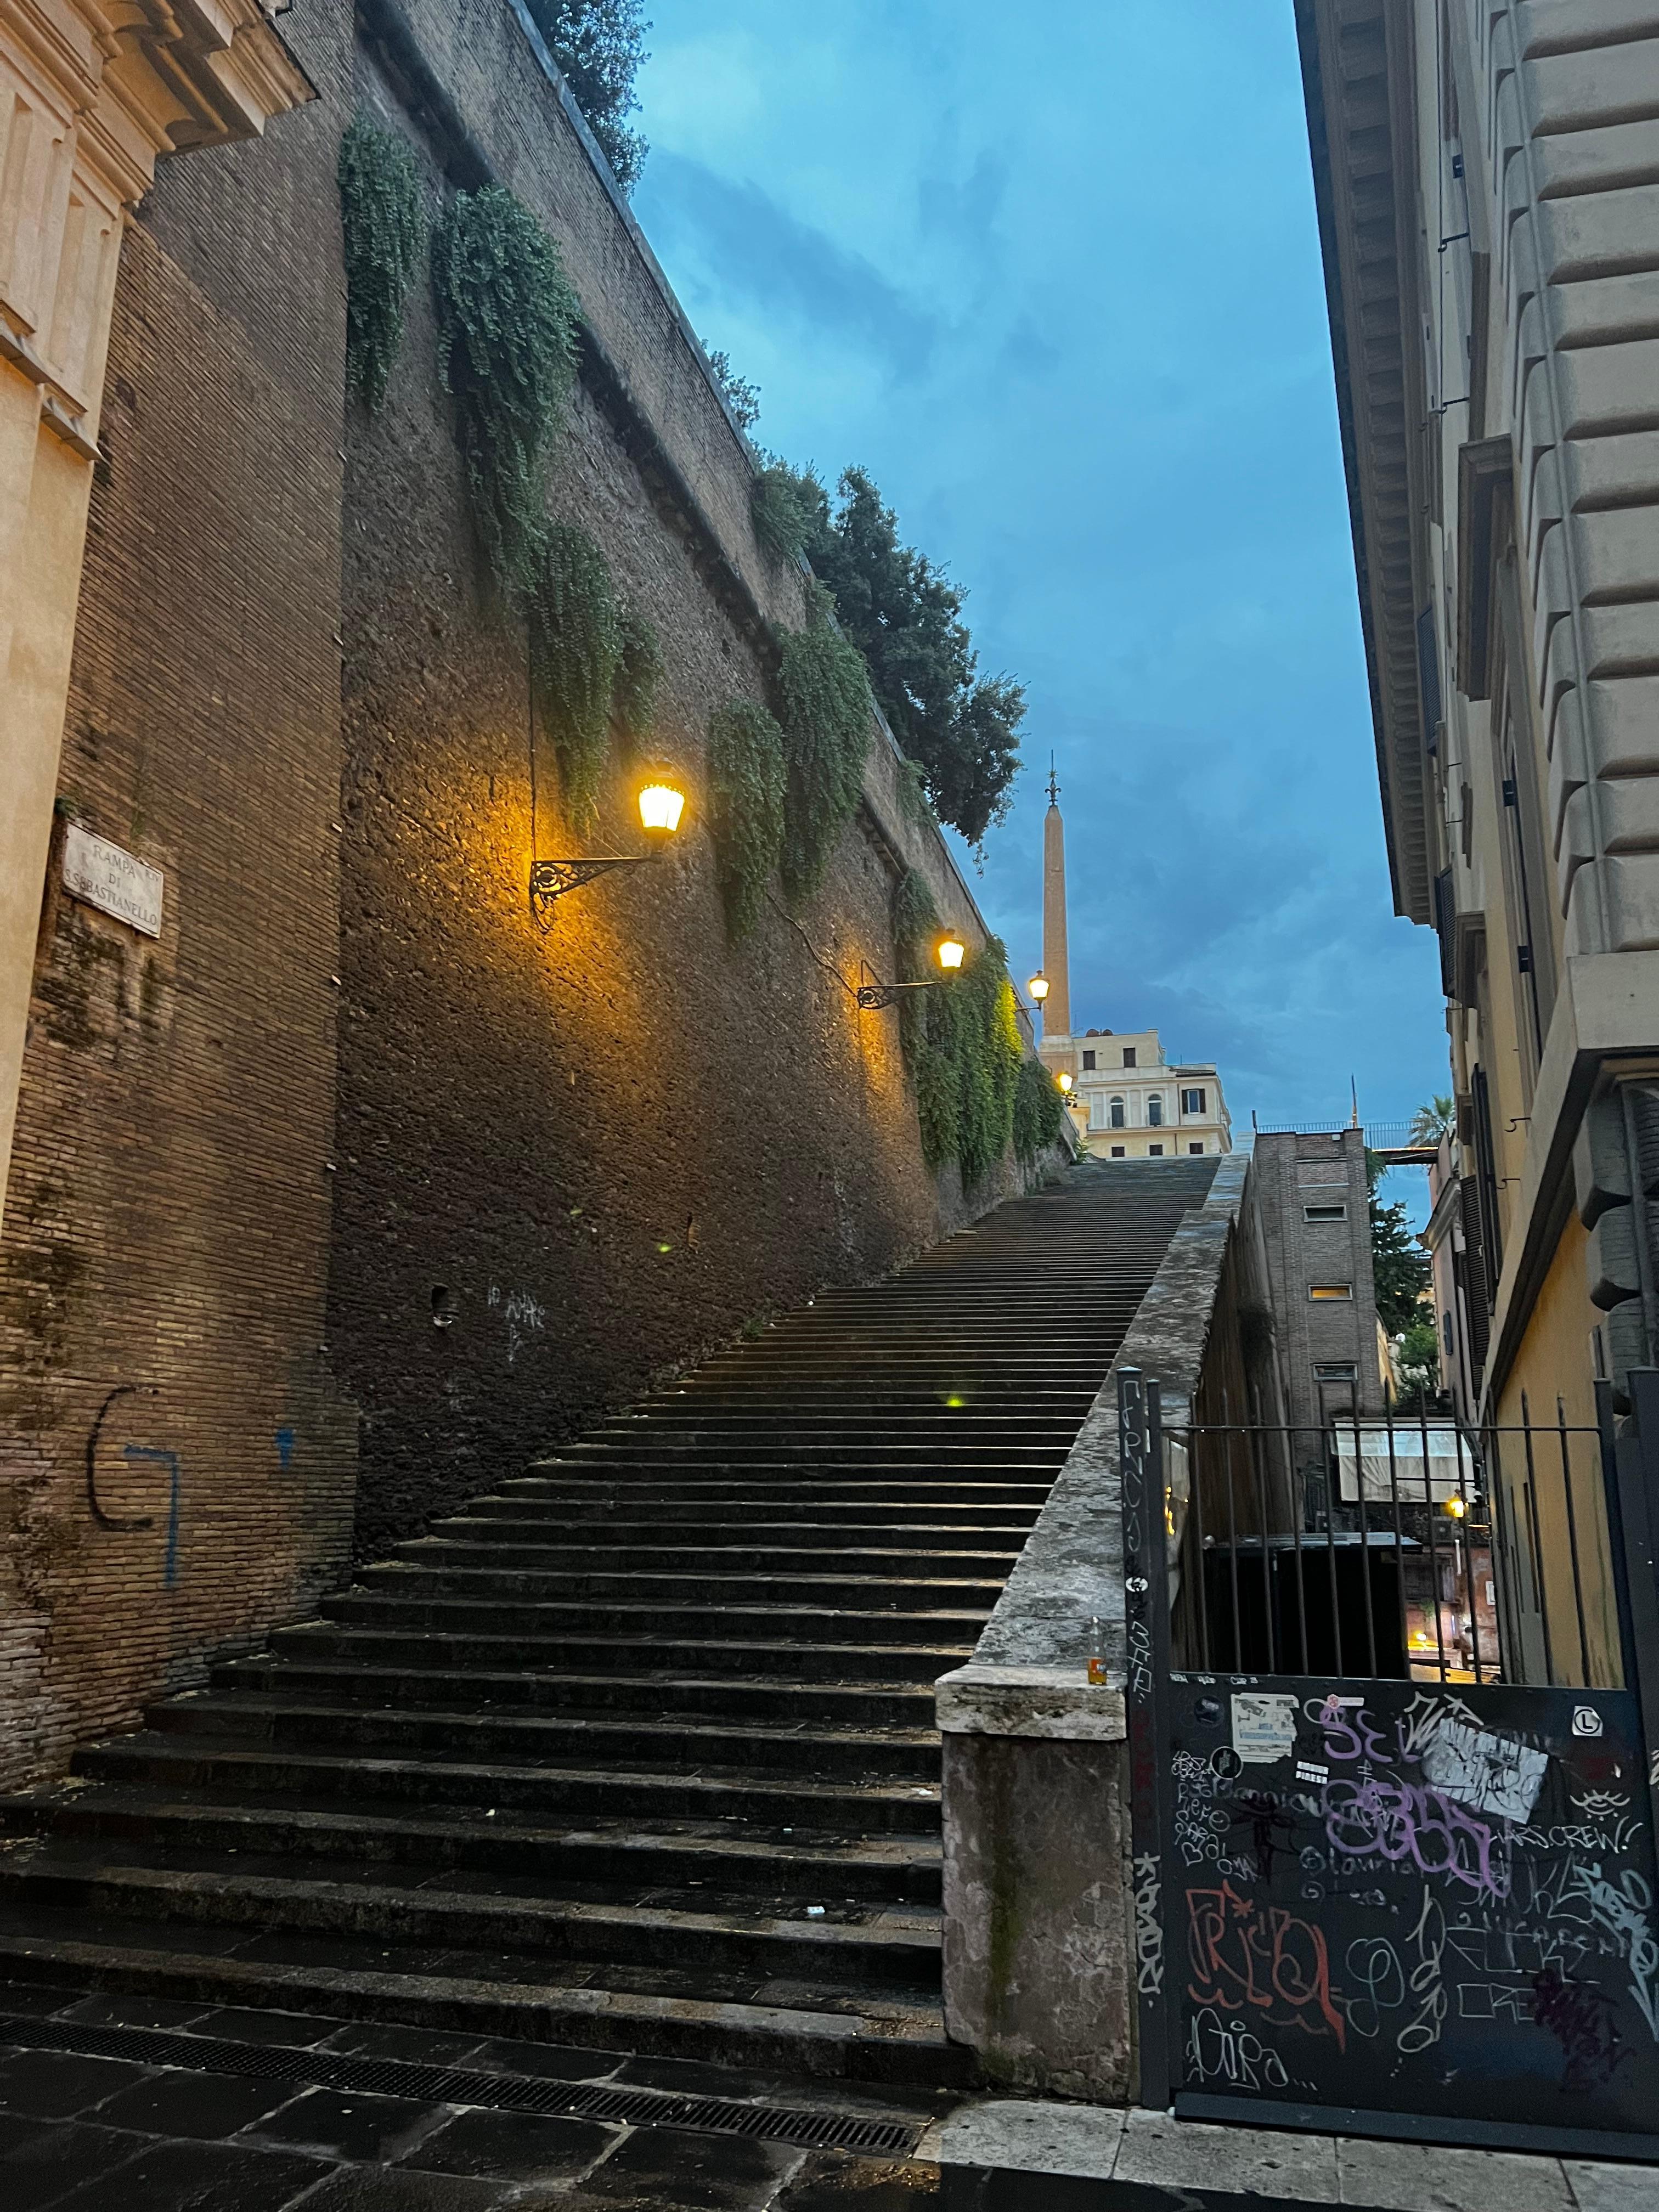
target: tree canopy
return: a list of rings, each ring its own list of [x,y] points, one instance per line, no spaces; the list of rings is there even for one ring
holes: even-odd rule
[[[1415,1146],[1438,1145],[1443,1138],[1455,1133],[1456,1122],[1455,1101],[1450,1095],[1437,1094],[1417,1109],[1412,1118],[1408,1131],[1409,1140]]]
[[[647,58],[642,42],[651,26],[642,17],[642,0],[530,0],[531,9],[586,121],[624,193],[630,192],[641,173],[649,146],[641,134],[628,126],[626,118],[640,107],[635,88],[638,70]]]
[[[1408,1227],[1404,1203],[1382,1204],[1373,1193],[1370,1206],[1370,1239],[1376,1312],[1382,1327],[1390,1337],[1399,1337],[1424,1317],[1419,1296],[1427,1286],[1432,1269],[1429,1257]]]
[[[901,543],[896,520],[866,471],[850,467],[840,477],[835,505],[826,487],[811,471],[793,472],[793,487],[808,521],[804,549],[815,572],[831,592],[841,627],[866,659],[872,690],[903,752],[919,765],[935,813],[976,845],[1006,811],[1018,763],[1018,731],[1025,710],[1024,687],[1008,676],[981,677],[969,632],[961,618],[963,594],[927,556]]]
[[[758,419],[761,410],[759,387],[736,372],[725,349],[706,349],[708,362],[740,427],[746,432]]]

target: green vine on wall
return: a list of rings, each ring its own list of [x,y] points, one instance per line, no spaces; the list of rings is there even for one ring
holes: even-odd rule
[[[783,733],[764,706],[738,699],[717,708],[710,719],[708,753],[708,823],[716,850],[718,879],[724,905],[729,940],[735,944],[751,930],[759,915],[767,882],[778,864],[783,844],[787,775]]]
[[[536,706],[560,762],[566,819],[574,832],[584,835],[592,825],[607,750],[614,693],[623,651],[623,628],[609,568],[601,550],[587,532],[574,525],[544,525],[529,558],[524,585]]]
[[[907,993],[901,1002],[902,1040],[914,1079],[924,1157],[935,1168],[955,1159],[965,1189],[982,1181],[1001,1158],[1015,1133],[1015,1111],[1024,1056],[1003,945],[993,937],[968,956],[958,975],[928,990]],[[893,924],[901,981],[922,981],[933,971],[933,942],[939,927],[937,911],[924,881],[912,870],[900,884],[894,897]]]
[[[517,588],[538,561],[544,524],[542,483],[546,446],[561,422],[574,377],[579,306],[551,239],[520,201],[502,186],[455,195],[433,234],[432,268],[445,381],[456,400],[459,432],[482,535],[498,580]]]
[[[1064,1109],[1060,1095],[1051,1072],[1037,1060],[1023,1060],[1014,1094],[1012,1139],[1017,1158],[1028,1165],[1060,1139],[1064,1121]]]
[[[800,493],[801,478],[786,465],[775,461],[757,473],[750,487],[750,510],[753,529],[763,548],[778,561],[794,562],[803,553],[812,527],[814,515]]]
[[[623,603],[618,612],[620,652],[612,691],[611,714],[628,755],[636,757],[654,725],[657,698],[665,671],[659,636],[653,623],[632,601]]]
[[[805,629],[783,634],[775,687],[787,763],[782,878],[786,897],[796,904],[818,889],[836,842],[857,807],[872,729],[872,708],[864,659],[837,629],[826,593],[814,589]]]
[[[416,274],[428,224],[421,177],[412,150],[404,138],[357,115],[342,138],[337,164],[347,289],[346,379],[372,411],[380,406],[403,335],[406,297]]]

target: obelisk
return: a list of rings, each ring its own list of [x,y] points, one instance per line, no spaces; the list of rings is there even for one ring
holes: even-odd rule
[[[1052,755],[1048,802],[1044,830],[1043,933],[1043,972],[1050,985],[1043,1009],[1045,1042],[1071,1035],[1063,818],[1058,807],[1059,789]]]

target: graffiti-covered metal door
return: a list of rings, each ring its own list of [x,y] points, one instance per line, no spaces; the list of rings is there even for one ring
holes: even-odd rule
[[[1532,2148],[1659,2155],[1659,1949],[1650,1762],[1637,1686],[1515,1680],[1527,1647],[1516,1603],[1540,1599],[1559,1678],[1563,1642],[1581,1645],[1585,1675],[1595,1674],[1594,1592],[1581,1571],[1607,1511],[1619,1542],[1617,1493],[1599,1499],[1562,1456],[1578,1535],[1573,1590],[1530,1584],[1525,1556],[1504,1557],[1506,1512],[1488,1443],[1461,1492],[1406,1501],[1388,1520],[1381,1547],[1374,1527],[1308,1528],[1305,1562],[1269,1522],[1203,1554],[1177,1492],[1204,1481],[1204,1440],[1191,1428],[1176,1436],[1174,1478],[1153,1388],[1127,1376],[1121,1396],[1142,2101],[1197,2118],[1262,2119],[1269,2105],[1290,2124]],[[1423,1514],[1460,1523],[1449,1548],[1495,1587],[1485,1660],[1457,1640],[1486,1595],[1436,1569],[1437,1647],[1412,1608]],[[1316,1656],[1305,1616],[1316,1582],[1347,1624],[1349,1668],[1285,1672],[1286,1640],[1298,1660]],[[1255,1616],[1236,1594],[1231,1626],[1200,1619],[1217,1592],[1261,1589]],[[1534,1452],[1516,1525],[1548,1519]],[[1340,1539],[1357,1534],[1361,1588],[1340,1578]],[[1366,1673],[1360,1650],[1395,1659],[1397,1673]],[[1306,1577],[1308,1589],[1274,1593],[1279,1574]]]

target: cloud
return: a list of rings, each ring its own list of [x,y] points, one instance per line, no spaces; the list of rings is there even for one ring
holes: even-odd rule
[[[894,376],[915,378],[926,371],[941,333],[938,319],[888,280],[870,261],[841,246],[828,233],[793,216],[757,185],[720,175],[699,161],[664,150],[653,155],[638,198],[639,210],[659,252],[676,261],[687,255],[699,263],[704,283],[740,309],[754,310],[884,363]]]

